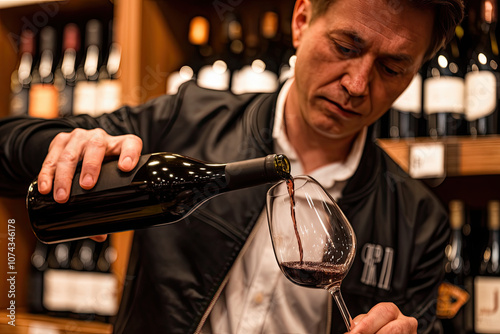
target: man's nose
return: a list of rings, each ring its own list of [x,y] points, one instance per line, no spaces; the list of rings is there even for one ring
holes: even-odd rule
[[[353,97],[363,97],[368,95],[369,91],[369,86],[373,76],[374,68],[374,60],[367,56],[363,56],[352,60],[348,67],[346,72],[341,80],[341,84],[348,94]]]

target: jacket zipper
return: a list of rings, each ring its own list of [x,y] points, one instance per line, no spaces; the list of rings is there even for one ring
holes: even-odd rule
[[[231,269],[219,287],[217,291],[209,304],[209,305],[202,317],[194,333],[194,334],[198,334],[202,332],[201,331],[205,323],[215,304],[219,298],[228,281],[229,277],[231,273]],[[235,263],[240,260],[240,258],[244,255],[255,236],[256,232],[257,233],[259,221],[263,220],[258,215],[257,222],[250,233],[245,243],[234,262]]]

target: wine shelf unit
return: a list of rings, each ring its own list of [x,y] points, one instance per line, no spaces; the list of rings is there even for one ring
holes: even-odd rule
[[[417,145],[436,144],[442,144],[445,149],[444,159],[446,176],[496,175],[500,173],[500,137],[496,136],[486,136],[477,138],[463,137],[451,137],[437,140],[423,137],[411,139],[378,139],[379,146],[383,148],[391,158],[397,162],[405,171],[409,172],[409,166],[410,150]]]

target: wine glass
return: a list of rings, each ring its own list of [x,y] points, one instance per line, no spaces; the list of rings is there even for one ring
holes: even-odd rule
[[[330,291],[339,309],[349,332],[352,319],[342,297],[340,289],[341,283],[348,272],[354,259],[356,246],[356,238],[352,227],[337,204],[318,182],[309,176],[299,176],[292,179],[280,182],[270,188],[267,194],[267,212],[272,242],[276,258],[282,272],[289,280],[298,285],[313,288],[322,288]]]

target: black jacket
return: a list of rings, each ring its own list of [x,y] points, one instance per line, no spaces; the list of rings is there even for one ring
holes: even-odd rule
[[[443,277],[442,261],[449,234],[446,213],[436,197],[420,182],[412,179],[372,141],[368,134],[360,165],[344,190],[339,204],[355,229],[359,247],[354,263],[342,286],[342,293],[353,316],[366,312],[378,302],[391,301],[398,305],[403,313],[418,318],[420,333],[431,329],[434,321],[437,288]],[[101,127],[113,135],[132,133],[142,137],[144,145],[143,153],[169,151],[212,162],[227,162],[247,159],[273,153],[272,138],[273,119],[277,94],[248,94],[236,96],[226,92],[213,92],[189,83],[182,86],[177,96],[162,96],[136,108],[124,107],[113,113],[94,119],[86,115],[52,120],[16,118],[0,120],[0,190],[3,195],[25,195],[27,185],[38,172],[52,138],[59,132],[81,127],[87,129]],[[184,221],[171,225],[136,231],[133,244],[124,295],[115,326],[116,333],[191,333],[200,329],[222,289],[228,272],[243,246],[264,206],[267,186],[258,186],[213,198]],[[331,332],[343,332],[345,327],[335,307],[333,313],[335,327]]]

